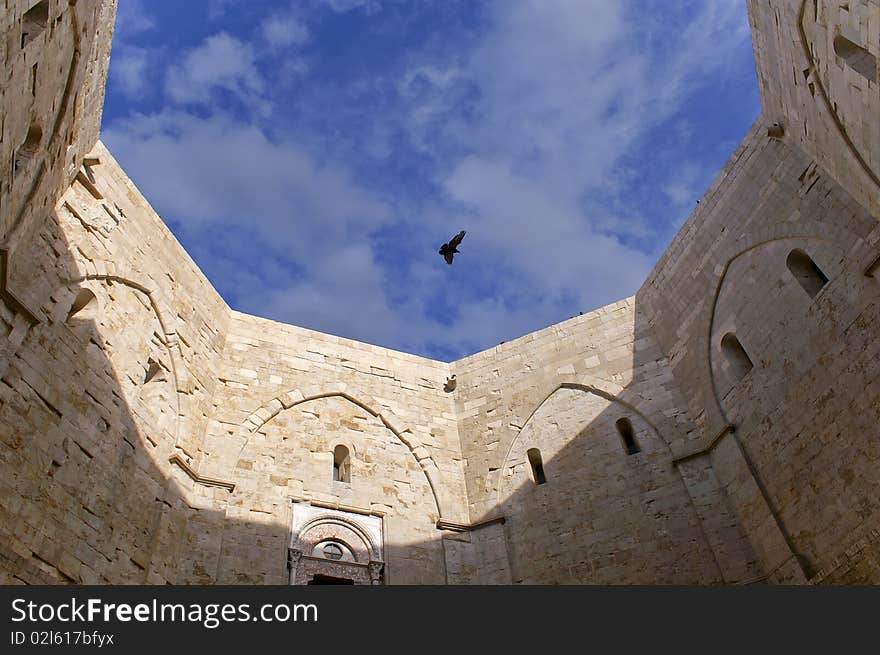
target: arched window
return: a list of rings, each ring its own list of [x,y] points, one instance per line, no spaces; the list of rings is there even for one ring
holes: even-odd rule
[[[624,444],[627,455],[632,455],[640,452],[640,448],[636,441],[632,424],[629,419],[624,417],[617,420],[616,422],[616,426]]]
[[[78,293],[75,300],[68,313],[67,320],[68,322],[75,317],[82,319],[92,318],[97,307],[97,300],[93,292],[89,289],[83,288]]]
[[[158,360],[153,357],[149,357],[147,363],[145,376],[143,384],[148,384],[154,381],[163,381],[166,379],[165,374],[165,370],[161,365]]]
[[[49,17],[49,0],[41,0],[28,10],[22,17],[22,26],[21,47],[23,48],[32,41],[44,31],[47,25]]]
[[[828,281],[827,277],[807,253],[799,249],[794,249],[789,254],[786,261],[788,269],[811,298],[815,297]]]
[[[343,445],[338,445],[334,448],[333,457],[333,481],[346,482],[350,482],[350,461],[349,450]]]
[[[539,449],[533,448],[527,451],[528,460],[531,466],[533,479],[536,485],[540,485],[546,483],[546,477],[544,471],[541,455]]]
[[[737,378],[741,380],[753,367],[753,363],[737,337],[732,333],[727,333],[722,337],[721,344],[721,350],[731,367]]]
[[[322,553],[325,558],[333,560],[340,560],[343,556],[343,550],[338,544],[334,543],[326,543],[322,548]]]
[[[14,172],[23,169],[38,152],[43,135],[41,127],[36,124],[32,124],[29,129],[24,141],[18,149],[14,161]]]
[[[877,62],[875,56],[871,54],[868,50],[843,36],[839,35],[834,38],[833,47],[835,54],[843,59],[847,66],[851,68],[869,81],[877,81]]]

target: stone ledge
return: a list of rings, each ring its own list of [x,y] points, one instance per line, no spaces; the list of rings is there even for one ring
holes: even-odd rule
[[[178,466],[195,482],[204,486],[225,488],[231,493],[235,488],[235,484],[230,482],[208,477],[203,477],[197,474],[179,454],[174,454],[169,458],[169,462]]]
[[[469,524],[456,523],[452,521],[448,521],[441,518],[436,522],[436,527],[441,530],[445,530],[455,532],[469,532],[494,524],[504,524],[507,519],[503,516],[499,516],[475,523]]]

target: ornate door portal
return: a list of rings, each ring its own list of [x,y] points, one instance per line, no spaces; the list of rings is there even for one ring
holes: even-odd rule
[[[383,584],[384,570],[382,517],[314,506],[305,502],[295,502],[293,506],[292,534],[288,555],[289,581],[291,585],[318,584],[343,584],[376,585]]]

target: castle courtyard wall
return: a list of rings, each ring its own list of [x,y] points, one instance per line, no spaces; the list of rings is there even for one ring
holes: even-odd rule
[[[0,98],[0,583],[299,584],[324,574],[367,584],[616,584],[877,583],[880,579],[880,269],[880,91],[880,6],[874,1],[748,0],[764,110],[636,295],[460,360],[440,362],[236,312],[226,304],[98,138],[116,1],[7,0],[0,26],[4,81]]]

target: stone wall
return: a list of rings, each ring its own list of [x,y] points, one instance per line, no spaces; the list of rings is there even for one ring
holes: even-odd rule
[[[513,581],[530,583],[567,582],[594,583],[743,581],[757,577],[750,552],[739,531],[728,527],[732,514],[722,493],[715,489],[713,513],[701,512],[708,493],[700,476],[685,477],[675,470],[669,443],[692,440],[697,432],[667,362],[634,297],[453,363],[457,377],[456,410],[459,417],[471,519],[477,522],[503,515]],[[536,447],[542,458],[547,484],[536,485],[526,453]],[[628,419],[641,452],[629,456],[616,422]]]
[[[452,363],[438,362],[231,311],[97,138],[115,2],[7,0],[4,18],[0,190],[0,583],[286,584],[324,575],[375,584],[878,582],[880,578],[880,432],[880,321],[878,192],[877,85],[867,65],[878,41],[877,2],[749,2],[765,111],[635,296]]]
[[[880,452],[876,424],[880,403],[876,381],[880,368],[877,348],[878,280],[865,275],[865,267],[877,254],[880,231],[876,220],[805,153],[787,140],[767,138],[765,121],[759,121],[637,295],[672,365],[672,370],[702,431],[701,444],[672,443],[677,457],[706,456],[735,507],[738,521],[747,534],[766,575],[788,581],[809,579],[876,526],[880,510],[875,463]],[[797,259],[789,257],[800,251],[821,271],[813,275],[820,289],[799,282]],[[734,335],[749,358],[749,369],[743,372],[722,345],[726,335]]]
[[[451,397],[443,390],[450,365],[234,312],[213,401],[214,410],[205,439],[204,473],[236,482],[230,501],[242,517],[260,511],[283,531],[287,531],[291,499],[302,499],[383,514],[387,582],[401,583],[441,583],[445,581],[441,533],[436,527],[438,520],[464,521],[465,496],[458,433]],[[341,444],[350,454],[348,483],[332,479],[334,449]],[[259,570],[272,558],[283,562],[285,546],[279,543],[273,554],[267,552],[263,562],[252,561],[250,570]]]
[[[17,266],[12,256],[16,243],[30,240],[62,191],[67,187],[85,155],[98,138],[116,4],[116,0],[7,0],[0,21],[3,70],[0,88],[0,199],[0,248],[10,256],[9,281],[23,276],[22,287],[31,271],[27,265]]]
[[[880,216],[880,121],[875,120],[880,113],[880,5],[874,0],[748,0],[762,102],[768,125],[777,122],[783,127],[787,141],[799,147],[875,216]]]

